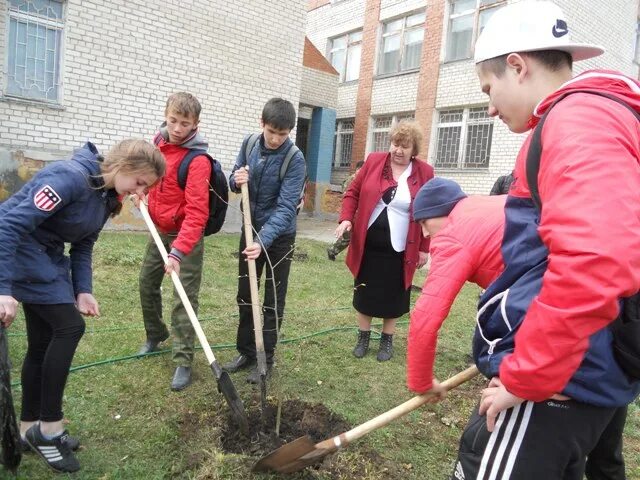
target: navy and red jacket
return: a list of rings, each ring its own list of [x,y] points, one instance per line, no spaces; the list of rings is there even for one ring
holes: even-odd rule
[[[363,257],[369,219],[374,209],[385,191],[396,184],[394,180],[384,175],[385,167],[389,161],[389,152],[374,152],[369,155],[362,168],[358,173],[344,194],[339,222],[347,220],[352,223],[352,230],[346,263],[355,278],[358,275]],[[416,222],[410,222],[404,254],[404,285],[407,290],[410,286],[419,260],[419,252],[428,252],[429,246],[429,238],[423,238],[420,225]],[[412,219],[413,201],[421,186],[434,176],[434,169],[424,161],[416,158],[412,160],[412,171],[407,181],[411,197],[411,204],[409,215]]]
[[[586,93],[574,93],[561,100],[549,113],[542,132],[542,152],[538,182],[542,207],[541,214],[532,201],[526,178],[526,159],[532,135],[524,142],[516,161],[515,180],[509,192],[505,209],[506,224],[502,247],[505,270],[481,297],[473,349],[476,363],[486,377],[499,376],[509,393],[528,400],[542,401],[559,392],[581,402],[601,407],[618,407],[629,403],[640,393],[640,382],[630,380],[617,364],[612,351],[612,335],[608,326],[619,316],[621,299],[640,291],[640,123],[626,107],[606,98]],[[559,96],[574,90],[602,91],[619,97],[640,112],[640,85],[634,80],[615,72],[591,71],[578,76],[545,99],[536,107],[529,127],[534,128],[540,117]]]
[[[71,160],[52,163],[39,171],[20,190],[0,205],[0,295],[10,295],[20,302],[40,304],[74,304],[79,293],[92,293],[92,258],[93,246],[110,214],[119,206],[115,189],[105,189],[100,167],[101,158],[95,146],[89,142],[75,152]],[[65,255],[65,246],[70,243],[69,256]]]

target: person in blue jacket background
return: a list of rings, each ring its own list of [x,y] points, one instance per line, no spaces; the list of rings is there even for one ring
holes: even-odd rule
[[[84,332],[85,324],[81,315],[96,316],[100,314],[99,306],[92,294],[92,252],[94,243],[108,218],[120,211],[122,197],[129,194],[141,196],[165,173],[165,158],[153,145],[143,140],[129,139],[116,144],[104,158],[89,141],[67,161],[56,162],[45,167],[17,192],[0,206],[0,322],[8,328],[16,316],[17,302],[23,303],[28,345],[21,376],[22,392],[21,424],[20,429],[24,448],[31,449],[40,455],[50,467],[59,472],[76,472],[81,466],[72,451],[79,443],[63,429],[62,399],[69,370],[77,345]],[[70,243],[69,256],[64,255],[65,243]]]

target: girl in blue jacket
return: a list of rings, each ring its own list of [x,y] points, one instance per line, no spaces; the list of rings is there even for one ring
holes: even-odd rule
[[[27,332],[28,346],[22,370],[22,385],[21,432],[24,448],[34,450],[55,470],[61,472],[76,472],[80,467],[72,451],[79,445],[63,428],[62,398],[70,366],[78,343],[84,332],[85,324],[81,315],[95,316],[100,314],[98,303],[92,294],[92,250],[99,233],[109,217],[118,213],[121,207],[120,199],[129,194],[141,195],[165,173],[165,163],[162,154],[151,144],[143,140],[129,139],[119,143],[103,158],[92,143],[87,143],[67,161],[56,162],[45,167],[17,192],[0,206],[0,321],[6,328],[14,321],[18,301],[23,304]],[[65,243],[70,243],[69,256],[64,254]]]

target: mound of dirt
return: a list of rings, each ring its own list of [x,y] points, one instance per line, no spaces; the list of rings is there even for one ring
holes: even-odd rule
[[[308,404],[296,399],[284,401],[281,408],[281,416],[279,430],[280,436],[275,434],[277,405],[268,403],[263,416],[259,404],[245,405],[247,415],[249,419],[250,432],[247,436],[239,430],[230,414],[222,431],[222,448],[228,453],[236,453],[254,456],[262,456],[286,443],[308,434],[315,443],[348,430],[352,427],[341,417],[335,414],[322,404]]]

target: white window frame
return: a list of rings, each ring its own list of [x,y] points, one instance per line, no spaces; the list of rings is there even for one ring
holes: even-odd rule
[[[423,31],[421,46],[421,53],[424,46],[424,34],[426,26],[426,13],[423,9],[406,14],[402,17],[385,20],[382,24],[381,29],[377,69],[377,76],[391,76],[406,72],[418,71],[420,68],[420,59],[417,66],[409,68],[403,68],[404,53],[406,45],[405,43],[408,33],[418,30]],[[398,64],[394,70],[386,72],[381,71],[384,64],[384,47],[385,39],[400,32],[400,53],[398,59]],[[392,32],[384,32],[386,25],[399,20],[402,20],[402,29]],[[425,17],[422,22],[407,28],[407,20],[411,17],[417,15],[424,15]]]
[[[7,0],[6,44],[5,55],[5,66],[6,76],[3,93],[5,97],[25,100],[42,103],[60,104],[62,100],[62,75],[63,51],[66,9],[66,2],[62,0],[53,0],[53,2],[61,5],[61,17],[57,19],[35,13],[21,11],[11,4],[11,0]],[[45,60],[48,52],[52,52],[53,57],[53,70],[46,70],[46,63],[44,74],[41,78],[27,77],[26,70],[23,77],[24,85],[19,92],[15,92],[11,83],[12,76],[15,83],[20,83],[16,80],[18,68],[27,68],[27,62],[33,61],[35,71],[35,63],[43,60],[36,58],[40,47],[36,44],[36,57],[25,56],[25,65],[16,64],[19,60],[16,52],[19,41],[16,36],[16,44],[9,44],[9,33],[12,22],[30,25],[34,25],[55,31],[54,47],[50,46],[45,36],[44,40]],[[14,68],[11,72],[9,51],[14,48]],[[50,98],[45,89],[55,88],[56,93],[54,98]],[[29,94],[29,89],[36,87],[42,94],[38,95]],[[47,73],[52,75],[52,83],[47,85]],[[27,41],[34,36],[27,32]],[[36,36],[34,41],[36,42],[43,37]],[[42,89],[35,83],[43,83]],[[23,43],[27,49],[28,43]],[[26,0],[27,4],[32,3]]]
[[[394,128],[396,124],[403,120],[415,120],[415,112],[404,112],[400,113],[385,115],[377,115],[371,117],[371,127],[369,130],[368,147],[367,152],[370,153],[376,151],[387,151],[389,148],[390,140],[388,139],[382,149],[376,148],[376,134],[381,134],[389,137],[390,130]],[[376,127],[376,122],[383,119],[391,119],[390,126],[386,127]]]
[[[472,8],[453,14],[453,4],[456,0],[448,0],[449,16],[447,23],[447,29],[445,53],[445,62],[452,62],[469,59],[473,54],[473,47],[481,31],[480,26],[480,17],[484,12],[499,8],[507,4],[507,0],[487,0],[492,3],[483,4],[483,0],[476,0],[476,5]],[[466,16],[473,16],[472,27],[472,33],[470,42],[464,55],[453,57],[451,52],[452,44],[451,34],[453,21]]]
[[[469,107],[448,108],[440,109],[438,112],[437,122],[434,141],[435,145],[432,163],[437,170],[445,170],[485,171],[489,168],[494,129],[494,118],[487,115],[487,106],[467,106]],[[469,166],[466,161],[467,147],[467,140],[469,137],[471,128],[480,125],[489,125],[488,140],[485,155],[485,161],[481,164],[474,166]],[[440,148],[440,137],[439,133],[441,129],[460,127],[460,137],[458,143],[458,153],[456,161],[456,165],[447,164],[443,165],[438,159]],[[459,112],[463,113],[460,121],[441,122],[441,115],[449,113],[457,113]],[[473,115],[482,113],[483,118],[477,119],[469,118]]]
[[[351,32],[329,39],[328,54],[327,56],[330,62],[338,71],[340,76],[339,81],[340,83],[356,81],[359,79],[360,61],[357,62],[357,71],[354,78],[346,79],[347,75],[347,71],[349,64],[349,57],[350,53],[354,52],[356,48],[360,49],[359,58],[361,58],[362,48],[362,42],[363,30],[356,30]],[[344,60],[341,68],[337,68],[333,63],[334,54],[339,51],[345,51]],[[345,47],[337,48],[333,46],[336,40],[342,39],[343,37],[345,40]]]
[[[355,128],[355,118],[346,118],[337,120],[334,143],[334,149],[333,170],[346,170],[350,169],[352,158],[353,144]],[[351,145],[349,158],[345,159],[342,158],[344,137],[346,135],[351,135]],[[346,124],[350,122],[350,129]]]

